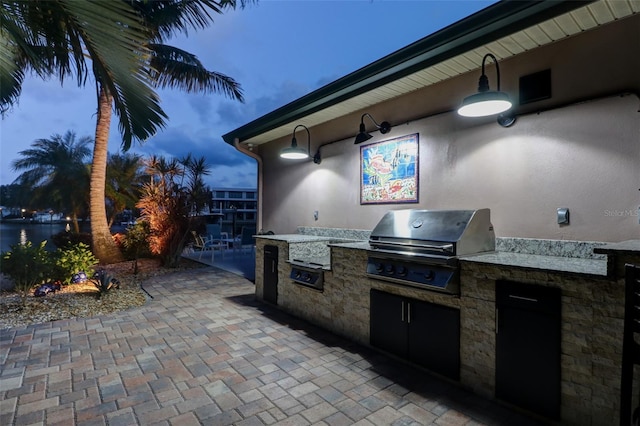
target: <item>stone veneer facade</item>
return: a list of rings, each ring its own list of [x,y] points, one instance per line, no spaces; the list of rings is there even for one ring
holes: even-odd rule
[[[331,246],[331,268],[324,273],[324,290],[320,291],[293,283],[289,278],[289,242],[258,239],[256,262],[256,296],[262,299],[263,253],[265,243],[279,248],[278,281],[278,304],[281,309],[364,345],[369,346],[370,289],[378,289],[390,293],[460,309],[461,328],[460,343],[461,370],[459,384],[486,397],[494,399],[496,338],[495,282],[500,279],[560,288],[562,293],[561,372],[561,420],[563,424],[582,425],[609,425],[618,424],[621,355],[624,307],[624,291],[623,270],[625,262],[640,263],[640,254],[631,255],[615,260],[617,279],[611,277],[461,261],[461,292],[460,297],[422,290],[371,279],[365,276],[367,252],[360,248]],[[593,252],[593,243],[586,250],[583,243],[577,245],[579,251]],[[506,241],[504,248],[518,246],[523,242]],[[549,243],[534,242],[546,250],[550,247]]]

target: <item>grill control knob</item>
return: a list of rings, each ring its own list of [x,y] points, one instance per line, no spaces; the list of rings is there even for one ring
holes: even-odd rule
[[[312,277],[311,276],[310,274],[305,274],[304,279],[305,281],[310,282]]]
[[[403,277],[407,275],[408,272],[406,267],[402,266],[399,266],[397,270],[397,273],[398,275]]]
[[[296,279],[300,279],[301,275],[301,272],[300,271],[296,271],[295,273],[295,277]]]
[[[431,281],[435,278],[435,274],[433,270],[428,270],[424,273],[424,277],[426,281]]]
[[[394,272],[394,266],[390,264],[385,266],[385,272],[388,274],[393,274]]]
[[[374,267],[375,267],[376,272],[380,273],[382,272],[384,268],[382,263],[375,263]]]

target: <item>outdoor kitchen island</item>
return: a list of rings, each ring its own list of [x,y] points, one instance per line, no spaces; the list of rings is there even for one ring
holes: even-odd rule
[[[257,237],[256,254],[256,297],[264,300],[265,272],[265,247],[277,247],[278,255],[271,268],[277,289],[276,303],[283,310],[367,346],[371,346],[371,307],[372,293],[402,300],[402,306],[429,306],[456,313],[459,319],[459,374],[456,378],[446,370],[434,372],[486,397],[497,399],[567,424],[617,425],[619,414],[620,375],[624,307],[624,262],[640,264],[640,241],[612,244],[496,238],[497,251],[460,258],[460,295],[454,295],[373,279],[365,274],[370,246],[363,234],[332,234],[325,229],[320,235],[289,234]],[[506,342],[495,329],[504,327],[495,316],[511,312],[504,320],[519,328],[519,313],[531,319],[530,311],[518,309],[517,303],[525,303],[530,291],[539,293],[554,305],[553,298],[557,297],[558,319],[555,332],[559,340],[555,360],[551,349],[551,365],[544,364],[550,372],[546,382],[526,384],[528,370],[534,369],[530,363],[548,356],[548,348],[535,349],[520,366],[513,366],[513,360],[502,360],[499,352],[509,348],[509,328],[505,329]],[[302,258],[304,253],[316,258],[324,256],[321,287],[317,288],[295,281],[291,275],[296,263],[289,260]],[[532,394],[518,394],[496,378],[505,367],[520,380],[519,388],[534,392],[534,402],[527,402]],[[499,291],[509,291],[523,289],[524,295],[512,295],[517,305],[496,309],[502,297]],[[402,353],[385,350],[417,365],[425,365]],[[545,342],[545,336],[522,336],[528,340]],[[549,335],[554,336],[554,324],[551,320]],[[537,402],[538,388],[545,390]]]

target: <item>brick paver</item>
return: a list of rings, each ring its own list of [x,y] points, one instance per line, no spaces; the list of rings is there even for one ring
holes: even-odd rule
[[[60,321],[0,331],[0,424],[97,425],[163,424],[170,425],[300,425],[313,424],[336,425],[536,425],[535,421],[474,395],[412,367],[319,329],[256,300],[252,283],[239,276],[214,268],[202,268],[160,277],[143,285],[153,297],[145,306],[107,316]]]

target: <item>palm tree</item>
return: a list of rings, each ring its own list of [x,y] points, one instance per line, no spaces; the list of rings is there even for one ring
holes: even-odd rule
[[[205,157],[195,158],[190,154],[185,157],[178,160],[183,167],[184,172],[186,179],[185,183],[183,177],[183,183],[187,185],[185,189],[188,195],[187,202],[191,209],[191,211],[196,213],[211,201],[210,192],[208,188],[205,184],[203,178],[211,173]]]
[[[44,78],[54,75],[62,81],[69,76],[75,76],[79,84],[84,84],[91,73],[95,80],[98,106],[94,153],[92,164],[90,204],[94,250],[101,263],[112,263],[121,260],[122,256],[110,235],[104,207],[108,136],[113,106],[120,120],[119,127],[123,139],[121,148],[128,150],[134,139],[144,141],[164,125],[165,114],[160,107],[158,99],[150,84],[151,78],[156,87],[177,87],[189,91],[221,92],[231,98],[243,100],[238,84],[228,77],[207,71],[194,56],[161,43],[171,35],[186,32],[188,28],[204,28],[213,21],[209,12],[219,13],[228,8],[235,8],[237,3],[245,5],[245,0],[172,0],[152,2],[141,0],[87,2],[72,0],[3,0],[0,11],[0,110],[3,114],[17,101],[25,74],[32,71]]]
[[[73,75],[77,80],[78,85],[84,85],[89,75],[93,75],[111,96],[125,143],[130,144],[133,139],[143,140],[154,134],[164,123],[166,116],[162,110],[145,71],[148,66],[149,52],[144,45],[150,36],[139,15],[127,1],[107,1],[93,2],[70,0],[3,0],[0,9],[0,110],[4,114],[17,102],[25,75],[32,71],[44,79],[54,76],[62,82]]]
[[[170,0],[159,2],[151,2],[143,0],[128,1],[142,18],[149,34],[144,46],[150,53],[149,65],[142,70],[157,88],[178,88],[188,92],[220,93],[235,100],[243,101],[242,93],[238,83],[228,76],[207,70],[197,57],[183,50],[164,44],[165,39],[180,33],[186,33],[189,28],[200,29],[206,28],[213,21],[210,12],[221,14],[224,9],[236,7],[236,0],[223,0],[219,2],[204,0],[185,1],[181,0]],[[111,114],[112,92],[98,79],[99,102],[91,176],[90,211],[94,253],[102,263],[112,263],[122,260],[122,256],[110,234],[104,205],[108,138]],[[131,147],[131,140],[124,138],[121,148],[126,151]],[[239,2],[244,7],[245,0]]]
[[[12,162],[13,169],[17,171],[24,170],[16,179],[14,183],[20,184],[32,189],[35,203],[52,206],[59,210],[70,209],[75,232],[79,232],[78,218],[86,204],[88,189],[89,168],[86,162],[91,153],[89,146],[93,140],[87,136],[77,139],[75,133],[67,131],[64,136],[57,134],[52,135],[50,139],[39,139],[32,143],[32,148],[19,152],[22,157]]]
[[[159,100],[150,83],[149,66],[150,52],[145,46],[150,36],[139,15],[127,1],[104,1],[94,2],[71,0],[3,0],[0,10],[0,111],[4,115],[19,98],[24,77],[27,72],[34,72],[42,78],[56,76],[62,83],[66,77],[75,76],[79,85],[84,85],[89,75],[94,77],[98,95],[98,120],[96,140],[106,141],[113,107],[119,119],[119,129],[123,138],[123,145],[129,146],[134,139],[145,140],[163,126],[166,115],[159,106]],[[92,206],[93,211],[102,211],[102,223],[97,224],[107,229],[104,207],[104,178],[107,156],[106,145],[96,143],[94,151],[95,162],[92,169],[101,170],[102,179],[96,178],[96,173],[91,173],[91,185],[101,186],[102,199],[99,208]],[[115,247],[110,235],[102,235],[98,236],[107,239],[103,244],[98,240],[97,248],[102,251],[102,246]],[[113,257],[106,260],[118,260],[123,257],[115,248]]]
[[[109,202],[110,212],[108,219],[108,225],[111,226],[116,216],[128,208],[134,208],[139,198],[139,192],[142,185],[143,172],[142,167],[142,160],[141,156],[127,153],[128,154],[113,154],[109,156],[107,167],[106,184],[106,198]]]

